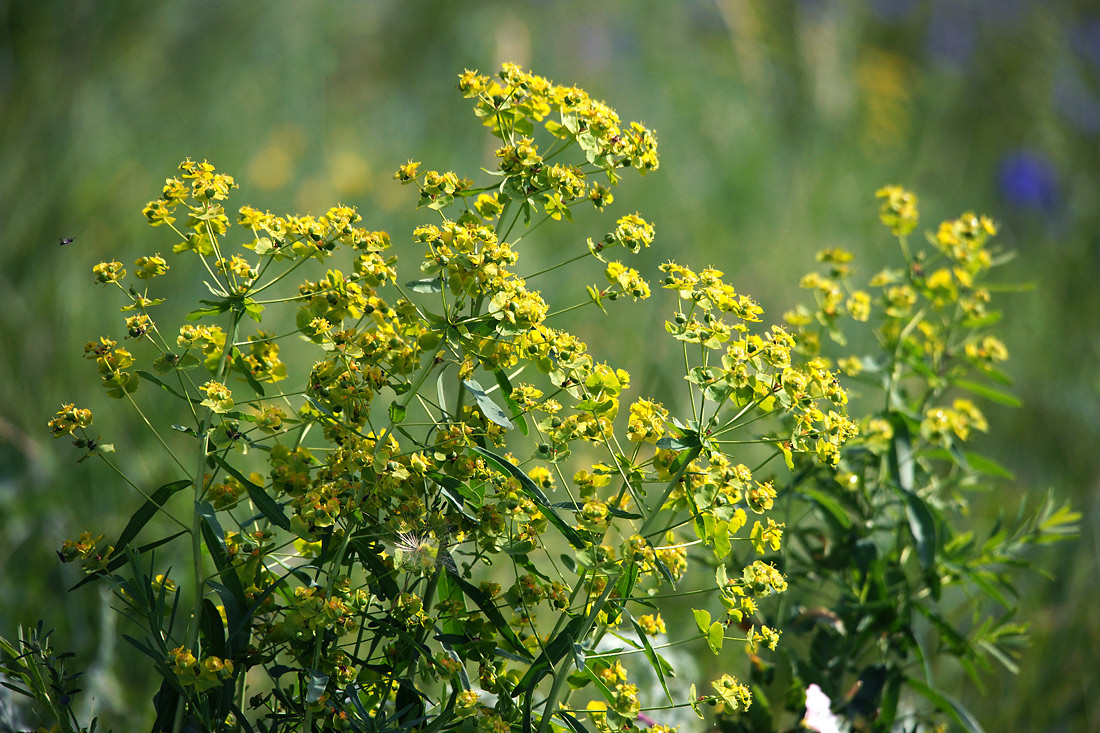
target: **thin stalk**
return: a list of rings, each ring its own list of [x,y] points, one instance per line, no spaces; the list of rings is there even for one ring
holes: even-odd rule
[[[173,461],[182,470],[187,470],[168,445],[140,408],[130,393],[123,390],[128,400],[145,423],[148,428],[154,435],[169,455]]]
[[[528,281],[538,276],[545,274],[562,267],[590,256],[593,254],[589,251],[558,263],[554,265],[535,272],[523,278]]]
[[[128,484],[144,497],[148,501],[153,504],[152,499],[147,492],[138,486],[124,473],[101,453],[98,456]],[[191,528],[185,523],[174,516],[161,506],[156,506],[156,510],[170,519],[186,531],[191,531]]]

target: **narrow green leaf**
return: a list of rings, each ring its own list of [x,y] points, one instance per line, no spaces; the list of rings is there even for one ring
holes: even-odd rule
[[[439,276],[434,278],[430,278],[412,281],[405,283],[405,287],[417,293],[426,294],[440,293],[442,290],[442,280]]]
[[[477,446],[471,446],[471,450],[483,456],[500,469],[505,471],[517,479],[531,499],[544,509],[548,520],[564,535],[571,545],[579,549],[583,549],[589,545],[580,536],[577,531],[562,519],[553,509],[546,494],[519,468],[503,457],[487,449]]]
[[[842,506],[834,499],[825,492],[809,487],[800,487],[798,492],[813,501],[838,523],[842,527],[846,529],[850,528],[852,523],[850,518]]]
[[[498,368],[494,372],[494,377],[508,408],[512,414],[512,420],[518,421],[518,427],[521,433],[525,437],[529,435],[529,428],[526,419],[518,405],[511,397],[513,389],[507,375],[503,370]]]
[[[139,377],[160,387],[180,399],[186,401],[191,401],[189,399],[153,375],[145,371],[137,370],[136,373]]]
[[[969,733],[984,733],[983,729],[971,713],[956,700],[948,694],[930,687],[920,680],[913,677],[907,677],[906,682],[912,689],[927,699],[936,707],[946,713]]]
[[[151,494],[150,498],[133,514],[114,546],[114,553],[120,553],[128,547],[130,543],[146,524],[167,501],[172,495],[192,485],[192,481],[188,479],[182,479],[161,486]]]
[[[250,367],[243,357],[239,349],[234,346],[232,350],[233,363],[237,370],[242,374],[253,391],[261,397],[265,397],[265,392],[261,384],[254,376]]]
[[[229,598],[239,607],[244,604],[244,593],[236,570],[228,559],[223,530],[217,520],[216,512],[208,502],[196,502],[196,511],[203,520],[201,527],[204,542],[212,558],[226,589],[224,593],[218,590],[222,585],[213,580],[206,583],[217,592],[225,604]],[[228,618],[230,608],[226,606]]]
[[[573,715],[560,710],[557,715],[562,718],[574,733],[590,733],[590,731]]]
[[[968,380],[955,380],[952,385],[971,392],[996,403],[1012,407],[1019,407],[1023,404],[1018,398],[1011,394],[986,385]]]
[[[290,521],[283,512],[282,507],[260,486],[251,481],[235,468],[218,456],[211,455],[212,459],[231,475],[244,485],[252,501],[264,516],[275,525],[285,530],[290,530]]]
[[[492,625],[515,652],[528,660],[532,659],[529,651],[523,645],[510,626],[505,620],[499,610],[488,595],[447,567],[447,571],[451,574],[453,581],[459,588],[485,615]]]
[[[914,491],[902,490],[906,505],[906,512],[910,531],[917,546],[918,558],[923,569],[927,570],[931,568],[934,562],[936,549],[936,530],[934,517],[930,508]]]
[[[914,460],[908,426],[904,419],[899,414],[893,414],[890,421],[894,429],[894,437],[891,442],[889,460],[892,477],[898,487],[907,492],[913,490],[914,476]]]
[[[436,380],[437,402],[440,411],[445,415],[447,414],[447,407],[444,380],[444,376],[446,373],[446,369],[441,369]]]
[[[655,652],[649,640],[648,636],[635,619],[624,608],[623,613],[633,626],[644,647],[644,652],[652,668],[658,676],[659,681],[671,705],[676,703],[670,692],[665,677],[665,671],[672,671],[667,662]]]
[[[440,603],[447,602],[454,604],[462,611],[466,611],[465,597],[458,585],[454,582],[450,573],[441,571],[438,576],[437,592]],[[445,634],[459,634],[463,631],[464,625],[452,615],[448,615],[442,621],[440,625]]]
[[[227,637],[228,643],[226,647],[231,657],[236,652],[235,643],[238,638],[237,628],[248,622],[247,618],[241,619],[241,610],[247,603],[235,571],[230,571],[233,577],[226,585],[213,580],[207,581],[207,585],[217,593],[225,611],[227,629],[231,630]],[[219,633],[221,621],[220,615],[218,615]]]
[[[615,710],[616,699],[614,694],[592,669],[586,664],[583,671],[594,684],[597,689],[607,702],[610,710]]]
[[[616,585],[616,589],[619,598],[630,598],[640,573],[638,563],[631,563],[620,575]],[[610,606],[608,610],[608,616],[612,615]]]
[[[500,406],[495,403],[476,380],[464,380],[463,383],[468,390],[473,394],[478,406],[485,418],[498,425],[507,429],[512,429],[514,425]]]
[[[225,638],[221,616],[213,602],[208,598],[204,598],[202,605],[201,627],[203,638],[204,651],[208,650],[218,657],[226,657],[225,648]]]
[[[975,452],[965,451],[963,453],[970,467],[975,470],[986,475],[1002,478],[1009,480],[1013,480],[1014,476],[1010,471],[997,462],[992,459]]]

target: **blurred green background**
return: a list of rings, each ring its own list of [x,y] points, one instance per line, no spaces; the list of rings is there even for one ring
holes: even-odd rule
[[[961,678],[957,693],[989,730],[1100,731],[1097,491],[1100,473],[1100,12],[1095,2],[1056,0],[729,0],[439,3],[402,1],[138,2],[134,0],[9,0],[0,3],[0,558],[0,635],[42,618],[88,673],[83,685],[105,722],[125,731],[144,724],[151,691],[94,586],[66,595],[78,570],[58,564],[54,549],[86,528],[116,535],[139,500],[94,461],[74,468],[72,446],[49,438],[45,423],[64,400],[90,407],[134,478],[152,487],[175,478],[144,432],[102,395],[80,349],[86,340],[121,330],[113,308],[91,283],[94,263],[170,250],[169,235],[146,226],[140,211],[183,157],[207,158],[241,184],[229,209],[246,202],[277,212],[322,212],[337,201],[358,206],[369,228],[388,230],[399,247],[420,216],[410,193],[391,180],[392,171],[409,157],[474,178],[494,147],[454,87],[464,67],[491,73],[509,59],[559,83],[576,84],[659,134],[662,170],[642,180],[629,176],[616,193],[615,216],[638,210],[657,225],[658,241],[641,262],[651,279],[663,259],[717,267],[777,319],[801,297],[796,284],[819,248],[838,245],[857,252],[865,276],[875,271],[893,245],[876,220],[873,192],[883,183],[901,183],[920,194],[924,229],[969,209],[991,214],[1002,226],[1001,243],[1020,254],[1004,273],[1036,289],[1005,298],[1003,331],[1023,409],[988,408],[993,429],[982,447],[1016,473],[1016,483],[976,502],[973,520],[980,526],[1051,488],[1085,514],[1081,539],[1044,553],[1051,578],[1031,576],[1019,601],[1035,632],[1016,679],[996,670],[983,691]],[[650,339],[670,304],[658,297],[631,330],[615,329],[614,362],[629,366],[638,392],[657,391],[666,353]],[[532,270],[546,252],[602,235],[609,224],[584,216],[576,226],[540,229],[540,244],[523,254]],[[569,325],[606,352],[609,320],[585,312]],[[554,302],[578,302],[597,273],[584,273],[584,282],[554,281]]]

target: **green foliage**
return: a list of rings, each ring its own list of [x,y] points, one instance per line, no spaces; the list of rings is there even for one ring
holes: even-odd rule
[[[902,691],[915,692],[948,717],[965,722],[969,715],[914,665],[941,653],[957,657],[974,676],[989,657],[1008,663],[1020,628],[979,608],[965,627],[949,618],[953,588],[986,594],[1010,610],[1011,575],[1028,546],[1067,535],[1077,516],[1052,504],[978,540],[955,523],[969,492],[1005,470],[961,445],[987,420],[959,390],[1004,403],[1014,399],[998,388],[1004,346],[986,331],[997,321],[981,278],[999,261],[986,246],[993,223],[968,214],[932,235],[933,255],[910,254],[906,236],[916,227],[916,197],[892,186],[884,190],[883,220],[901,239],[905,268],[872,278],[877,295],[850,288],[850,256],[834,249],[821,255],[827,270],[802,280],[817,302],[787,315],[788,327],[758,328],[763,309],[714,270],[664,263],[662,285],[678,303],[665,329],[682,350],[685,395],[680,419],[654,399],[637,398],[618,416],[631,376],[592,357],[585,342],[547,323],[567,311],[651,296],[639,271],[608,258],[618,247],[635,254],[655,242],[654,226],[632,213],[558,265],[598,260],[606,284],[589,285],[579,303],[554,310],[515,268],[532,231],[587,204],[603,212],[624,170],[657,170],[656,137],[574,87],[561,87],[507,63],[496,79],[465,71],[458,86],[500,146],[485,184],[408,162],[395,175],[433,222],[415,227],[418,273],[400,269],[386,232],[365,230],[355,209],[338,204],[321,216],[278,216],[243,205],[232,223],[223,206],[237,183],[208,163],[186,160],[144,212],[151,225],[175,232],[174,253],[199,260],[209,294],[177,330],[158,322],[152,282],[171,270],[159,255],[137,259],[132,286],[120,261],[96,265],[95,281],[123,293],[127,349],[106,335],[84,347],[108,396],[132,407],[185,477],[149,491],[113,546],[89,532],[63,546],[60,556],[110,584],[133,632],[125,638],[148,657],[162,684],[154,702],[157,730],[636,730],[666,712],[710,702],[730,730],[797,725],[810,681],[838,700],[853,678],[863,683],[841,710],[848,719],[890,726]],[[661,652],[682,640],[729,656],[727,641],[745,642],[751,662],[745,683],[726,672],[686,698],[668,682],[676,671]],[[838,361],[845,371],[884,391],[884,402],[852,420],[846,391],[821,348],[825,338],[846,345],[852,325],[877,319],[872,354]],[[56,437],[72,434],[79,450],[114,467],[87,411],[66,403],[49,426]],[[179,408],[173,435],[144,417],[137,390],[144,380]],[[666,642],[660,611],[682,596],[691,599],[698,634]],[[623,662],[637,652],[653,669],[670,704],[644,699]],[[152,551],[167,545],[184,549],[188,570],[173,574]],[[293,343],[317,360],[297,371],[279,357]],[[157,513],[180,530],[137,543]]]
[[[793,477],[778,491],[787,519],[787,539],[778,564],[788,576],[790,588],[777,609],[778,627],[785,632],[783,649],[772,662],[755,664],[751,678],[754,689],[769,696],[769,716],[754,715],[726,721],[726,730],[759,730],[801,712],[801,694],[791,698],[791,689],[817,683],[847,720],[879,730],[929,725],[946,718],[971,731],[982,730],[972,715],[933,679],[932,662],[938,655],[953,658],[976,684],[994,661],[1016,674],[1015,653],[1025,639],[1026,627],[1013,620],[1017,602],[1016,580],[1035,546],[1073,536],[1080,516],[1049,495],[1030,510],[1022,504],[1016,516],[979,532],[968,512],[970,495],[994,490],[1010,474],[991,459],[967,447],[976,432],[987,432],[988,422],[970,395],[1008,406],[1020,404],[1000,388],[1011,382],[999,368],[1009,352],[991,330],[1001,317],[992,307],[992,292],[1007,289],[988,280],[989,272],[1009,258],[989,244],[997,229],[989,219],[966,213],[927,235],[928,249],[911,250],[908,236],[918,224],[917,196],[893,185],[880,190],[882,222],[898,237],[903,262],[869,277],[866,291],[857,286],[852,254],[835,248],[818,254],[822,269],[803,277],[802,286],[814,294],[814,303],[786,314],[807,357],[822,358],[831,352],[856,384],[850,411],[859,406],[860,436],[846,443],[835,466],[814,465],[795,456]],[[923,697],[932,708],[898,704],[905,692]],[[866,354],[846,351],[851,341],[871,346]]]
[[[36,627],[20,630],[19,639],[14,643],[0,636],[0,685],[34,701],[42,708],[52,713],[53,731],[71,733],[80,728],[77,716],[73,709],[74,697],[81,691],[76,686],[80,673],[66,673],[66,663],[73,655],[69,653],[59,653],[51,648],[50,637],[54,631],[44,632],[40,622]],[[97,723],[94,719],[89,730],[94,731]]]

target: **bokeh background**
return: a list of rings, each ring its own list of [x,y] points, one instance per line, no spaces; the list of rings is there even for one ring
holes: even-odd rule
[[[43,618],[61,646],[74,650],[103,722],[125,731],[144,725],[150,691],[99,591],[91,586],[66,595],[77,576],[53,555],[62,540],[94,527],[115,536],[140,499],[94,461],[75,466],[72,446],[49,438],[45,423],[64,400],[89,406],[135,480],[154,486],[175,478],[147,437],[101,393],[80,349],[85,341],[118,330],[114,308],[92,284],[91,266],[104,259],[132,260],[171,247],[166,234],[146,226],[140,211],[183,157],[208,158],[241,184],[234,200],[277,211],[322,212],[338,201],[358,206],[370,227],[390,231],[399,247],[421,215],[390,175],[408,157],[471,176],[491,161],[492,144],[454,87],[464,67],[491,73],[506,59],[561,83],[576,84],[659,132],[662,170],[641,180],[631,175],[616,192],[615,216],[638,209],[657,225],[658,241],[641,262],[652,277],[663,259],[718,267],[777,318],[800,297],[796,284],[819,248],[839,245],[857,253],[868,276],[893,245],[876,220],[873,193],[883,183],[902,183],[920,194],[924,228],[969,209],[991,214],[1002,225],[1001,242],[1019,253],[1004,275],[1035,288],[1005,298],[1003,330],[1023,409],[988,408],[993,428],[981,447],[1015,472],[1016,480],[974,503],[979,525],[1051,490],[1084,513],[1082,537],[1041,555],[1050,577],[1029,576],[1018,602],[1033,626],[1033,645],[1022,651],[1018,678],[996,670],[982,690],[960,677],[957,695],[989,730],[1100,731],[1097,492],[1100,479],[1100,9],[1094,0],[621,0],[553,2],[277,1],[0,0],[0,576],[0,635]],[[630,320],[631,328],[587,314],[569,324],[592,343],[613,344],[642,391],[663,382],[665,353],[650,337],[661,325],[668,302]],[[581,217],[576,226],[546,230],[527,258],[602,235],[606,224]],[[584,283],[562,278],[551,284],[556,302],[581,301]]]

